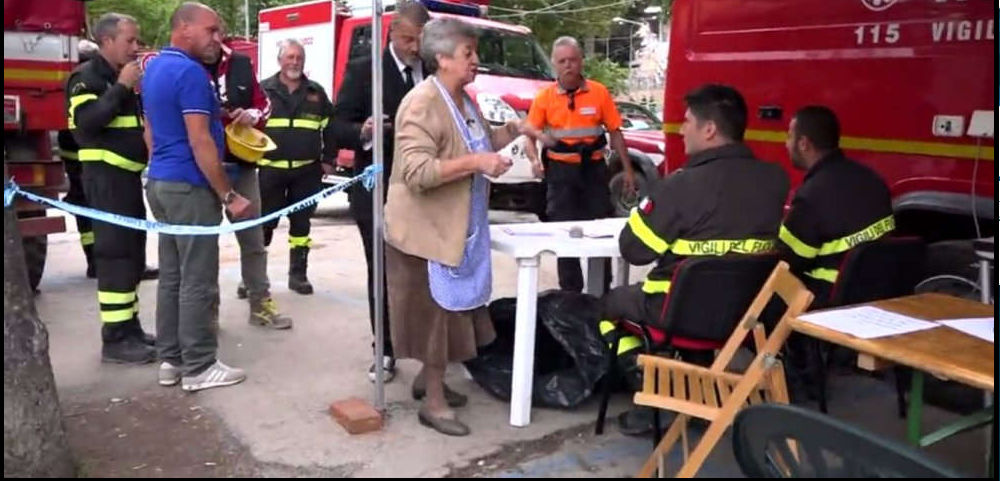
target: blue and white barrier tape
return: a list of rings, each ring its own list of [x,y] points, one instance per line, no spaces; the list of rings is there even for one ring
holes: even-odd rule
[[[270,214],[255,219],[214,226],[168,224],[114,214],[87,207],[83,207],[44,197],[22,190],[12,181],[5,183],[4,194],[4,204],[5,208],[11,205],[16,195],[20,195],[26,199],[68,212],[74,215],[81,216],[127,228],[171,235],[216,235],[234,232],[257,226],[316,204],[321,200],[345,189],[360,181],[366,189],[370,190],[374,187],[375,177],[383,168],[374,166],[368,167],[360,174],[342,183],[325,189],[316,194]]]

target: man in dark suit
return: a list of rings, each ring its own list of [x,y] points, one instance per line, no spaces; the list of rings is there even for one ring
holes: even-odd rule
[[[431,17],[423,5],[415,1],[397,3],[396,11],[392,18],[389,36],[390,41],[383,53],[383,113],[385,117],[384,141],[385,145],[383,179],[386,183],[392,169],[393,145],[393,123],[398,106],[407,92],[428,75],[421,62],[419,54],[421,30]],[[355,176],[372,164],[372,135],[373,129],[372,106],[371,57],[362,57],[350,62],[334,108],[334,114],[337,119],[350,125],[355,131],[346,133],[344,137],[356,138],[360,147],[355,149],[354,170]],[[368,298],[373,334],[374,330],[374,311],[372,257],[373,231],[372,194],[360,185],[354,185],[348,192],[351,213],[357,223],[363,242],[368,270]],[[395,375],[395,363],[389,329],[388,307],[384,302],[384,358],[385,380],[389,382]],[[369,379],[375,381],[375,364],[368,371]],[[383,279],[383,293],[386,288]]]

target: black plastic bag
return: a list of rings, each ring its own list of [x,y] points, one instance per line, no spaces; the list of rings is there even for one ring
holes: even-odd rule
[[[591,396],[606,370],[605,353],[607,348],[601,338],[597,329],[600,301],[595,296],[561,291],[549,291],[540,295],[538,300],[533,389],[533,405],[541,407],[576,408]],[[478,358],[464,363],[474,380],[489,393],[503,400],[510,400],[514,344],[516,300],[512,298],[503,298],[490,303],[489,309],[497,334],[496,340],[490,345],[480,349]]]

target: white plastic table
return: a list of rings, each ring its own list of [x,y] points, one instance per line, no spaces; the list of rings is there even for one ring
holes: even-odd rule
[[[516,259],[518,267],[518,279],[510,423],[514,427],[524,427],[530,424],[532,393],[539,263],[542,254],[550,254],[560,257],[577,257],[588,258],[586,292],[599,297],[603,294],[604,258],[618,258],[618,283],[628,282],[628,263],[621,259],[618,244],[618,234],[626,222],[625,217],[591,221],[515,224],[496,225],[491,227],[491,240],[493,250],[509,254]],[[569,229],[574,226],[580,226],[586,234],[598,231],[615,232],[613,237],[594,238],[590,237],[570,238]]]

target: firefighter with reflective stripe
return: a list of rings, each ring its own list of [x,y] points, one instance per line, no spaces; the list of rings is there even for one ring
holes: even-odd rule
[[[92,30],[99,47],[98,55],[75,69],[68,82],[68,117],[70,129],[79,146],[78,156],[83,165],[83,183],[87,202],[97,210],[138,218],[146,218],[140,173],[146,166],[148,152],[144,141],[138,96],[134,90],[140,76],[140,68],[137,62],[139,28],[134,18],[123,14],[109,13],[99,17]],[[151,336],[143,333],[139,320],[139,304],[137,288],[145,266],[145,232],[119,227],[99,221],[93,221],[94,253],[98,282],[98,298],[102,323],[102,359],[107,362],[126,363],[147,363],[155,359]]]
[[[890,233],[895,227],[890,192],[883,179],[868,167],[845,157],[839,146],[840,129],[838,120],[833,110],[820,106],[808,106],[797,112],[790,123],[786,144],[793,166],[806,172],[803,182],[796,192],[790,209],[780,231],[780,250],[783,258],[815,294],[819,306],[827,299],[838,275],[838,269],[845,254],[856,245],[878,239]]]
[[[63,200],[71,204],[83,207],[90,207],[86,200],[82,178],[83,167],[79,159],[79,146],[69,129],[59,131],[57,138],[60,159],[62,160],[68,179],[69,189]],[[93,258],[93,247],[95,240],[91,220],[83,216],[75,216],[75,220],[87,263],[86,274],[88,278],[97,278],[96,265]],[[84,39],[79,42],[78,47],[79,63],[83,64],[93,58],[97,53],[98,47],[95,43]],[[156,269],[147,267],[143,272],[142,279],[156,279],[158,274]]]
[[[536,175],[545,174],[547,187],[547,221],[579,221],[609,217],[613,212],[609,188],[610,176],[604,152],[608,136],[614,150],[622,160],[624,187],[630,193],[634,188],[634,173],[620,129],[622,124],[621,118],[612,98],[606,87],[582,76],[582,52],[576,40],[571,37],[561,37],[554,42],[552,60],[559,74],[558,82],[539,92],[533,102],[526,122],[536,129],[544,131],[556,142],[543,150],[541,163],[535,162]],[[583,277],[579,261],[575,258],[560,258],[557,263],[560,289],[581,292],[583,288]],[[610,284],[610,260],[605,265],[605,288]],[[528,145],[529,158],[537,158],[534,146]]]
[[[57,141],[60,159],[62,160],[69,184],[69,189],[63,200],[71,204],[83,207],[89,207],[86,197],[82,178],[83,166],[79,159],[79,147],[71,131],[67,129],[59,131],[57,135]],[[96,264],[94,260],[93,249],[95,238],[91,219],[84,216],[74,216],[80,238],[80,242],[87,261],[86,276],[92,279],[97,277]],[[147,280],[158,279],[158,269],[146,266],[141,276],[141,280]],[[82,39],[81,44],[86,43],[93,43]],[[86,61],[81,53],[81,62]]]
[[[69,189],[63,200],[68,203],[83,207],[88,207],[82,181],[82,167],[78,155],[79,148],[70,130],[61,130],[57,136],[59,154],[66,172],[69,184]],[[94,235],[91,220],[83,216],[75,216],[76,223],[80,238],[80,243],[85,254],[87,264],[86,273],[87,278],[96,278],[96,264],[93,259],[93,253]]]
[[[789,180],[783,169],[776,164],[758,160],[742,141],[747,122],[747,108],[742,96],[732,87],[707,84],[684,97],[688,107],[681,129],[688,161],[685,167],[653,185],[650,192],[632,212],[618,239],[623,259],[634,265],[656,264],[642,283],[616,288],[604,296],[599,330],[610,343],[616,335],[622,337],[617,355],[631,388],[638,390],[641,385],[641,373],[635,364],[642,342],[639,338],[617,329],[615,322],[623,319],[661,329],[667,328],[662,323],[674,271],[684,259],[695,256],[713,256],[766,253],[774,250],[785,202],[789,189]],[[650,411],[635,410],[619,418],[622,432],[638,436],[652,428]]]
[[[262,203],[265,215],[315,194],[322,189],[321,179],[324,172],[332,170],[337,151],[332,120],[333,106],[323,87],[303,75],[305,51],[302,45],[293,39],[281,42],[278,57],[280,72],[261,83],[272,104],[272,114],[266,125],[266,133],[277,143],[277,149],[269,153],[259,162]],[[304,295],[312,294],[313,288],[307,277],[308,256],[310,248],[310,218],[315,210],[314,206],[289,215],[289,242],[290,248],[289,289]],[[276,221],[264,225],[265,244],[270,246]]]
[[[71,204],[83,207],[88,207],[82,181],[82,166],[79,160],[79,146],[70,131],[66,129],[58,132],[57,139],[59,154],[64,166],[69,184],[69,189],[63,200]],[[94,236],[90,219],[83,216],[74,216],[80,237],[80,241],[87,263],[86,274],[87,278],[96,278],[96,265],[93,260],[93,252]],[[81,40],[78,44],[79,64],[85,63],[95,56],[99,47],[88,40]]]

